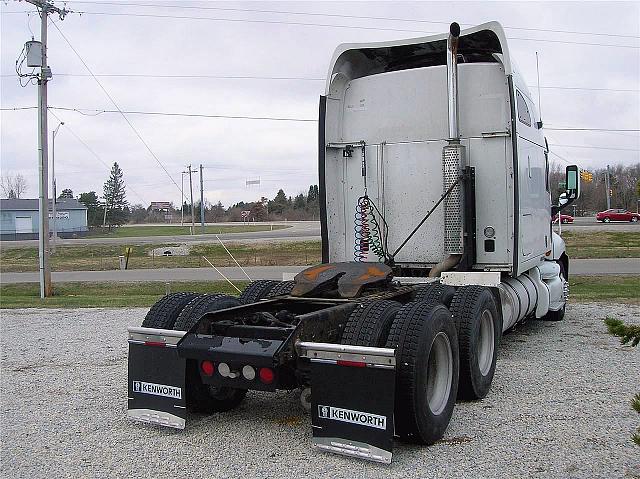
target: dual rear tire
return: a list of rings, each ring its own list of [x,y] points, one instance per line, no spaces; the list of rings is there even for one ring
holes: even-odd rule
[[[484,398],[490,390],[495,371],[498,347],[502,332],[502,322],[492,292],[487,288],[479,286],[463,286],[456,291],[451,303],[451,312],[458,335],[460,359],[460,373],[458,395],[459,399],[472,400]]]
[[[241,305],[240,301],[235,297],[218,294],[173,293],[165,296],[155,303],[147,314],[143,322],[142,327],[188,331],[193,328],[201,317],[206,313]],[[197,360],[187,360],[185,378],[187,407],[194,412],[209,413],[229,411],[240,405],[246,395],[247,390],[225,387],[216,387],[202,383]]]
[[[376,300],[361,304],[351,313],[342,335],[342,344],[391,348],[396,350],[396,377],[394,423],[396,435],[407,441],[432,444],[442,437],[448,425],[455,405],[459,366],[458,359],[457,333],[450,313],[446,306],[433,302],[413,302],[403,305],[394,301]]]

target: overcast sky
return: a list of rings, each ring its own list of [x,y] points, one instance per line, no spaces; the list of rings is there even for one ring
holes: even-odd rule
[[[97,78],[122,110],[216,115],[316,119],[318,98],[322,94],[330,57],[339,43],[391,40],[444,32],[452,20],[468,26],[496,19],[506,27],[511,51],[529,86],[536,84],[536,50],[539,54],[541,84],[542,88],[542,117],[547,127],[640,129],[640,4],[636,2],[464,2],[204,2],[133,0],[106,2],[55,2],[78,12],[55,22],[93,72]],[[177,117],[129,114],[128,119],[179,186],[185,165],[204,165],[205,199],[229,205],[240,200],[253,201],[263,195],[272,198],[281,186],[289,196],[305,191],[317,180],[317,126],[316,122]],[[121,115],[109,113],[96,114],[88,110],[114,110],[112,103],[53,25],[49,27],[49,63],[54,75],[49,85],[49,106],[85,110],[85,115],[72,111],[52,110],[65,123],[56,138],[56,174],[59,192],[68,187],[76,193],[94,190],[100,194],[110,166],[116,160],[123,168],[130,204],[169,201],[179,204],[180,192]],[[37,86],[20,87],[14,64],[26,40],[39,37],[40,17],[25,12],[34,9],[24,2],[1,1],[1,108],[37,106]],[[637,132],[545,131],[548,139],[551,147],[555,153],[586,168],[639,162],[640,136]],[[1,174],[23,174],[28,181],[28,197],[37,197],[37,110],[1,111]],[[305,79],[219,79],[211,76],[285,77]],[[261,186],[245,186],[246,179],[261,179]],[[58,120],[49,114],[49,130],[56,128]],[[177,75],[205,76],[209,78],[166,78]],[[194,193],[200,178],[194,174]]]

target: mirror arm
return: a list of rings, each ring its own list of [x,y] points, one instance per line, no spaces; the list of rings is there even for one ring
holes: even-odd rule
[[[572,198],[567,201],[568,202],[563,205],[552,205],[551,211],[551,215],[552,217],[559,213],[574,202],[576,198]]]

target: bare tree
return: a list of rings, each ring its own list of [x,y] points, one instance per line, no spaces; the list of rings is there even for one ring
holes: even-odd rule
[[[2,191],[2,196],[5,198],[14,199],[22,197],[26,191],[27,187],[27,183],[24,177],[20,174],[13,175],[9,174],[0,178],[0,188]]]

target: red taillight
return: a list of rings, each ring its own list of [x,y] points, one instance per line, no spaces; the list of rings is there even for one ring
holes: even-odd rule
[[[212,376],[215,370],[214,364],[210,361],[202,361],[201,366],[202,373],[208,376]]]
[[[274,381],[275,377],[275,374],[273,370],[269,368],[261,368],[259,372],[259,377],[261,382],[265,384],[270,384]]]
[[[147,346],[166,347],[166,343],[165,342],[147,341],[144,343]]]
[[[349,361],[343,360],[338,360],[336,365],[344,366],[355,367],[359,367],[363,368],[366,367],[366,363],[364,362]]]

